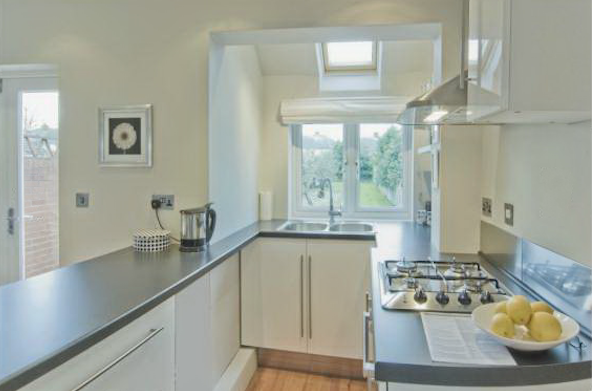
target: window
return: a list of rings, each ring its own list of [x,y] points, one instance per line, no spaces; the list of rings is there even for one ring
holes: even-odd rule
[[[377,68],[377,57],[376,42],[370,41],[361,41],[357,42],[328,42],[323,44],[323,53],[325,68],[326,72],[337,71],[375,71]]]
[[[411,164],[410,159],[411,132],[402,126],[395,124],[307,124],[292,126],[291,213],[294,217],[327,217],[331,192],[333,193],[334,207],[341,210],[345,219],[381,218],[402,219],[410,219]]]

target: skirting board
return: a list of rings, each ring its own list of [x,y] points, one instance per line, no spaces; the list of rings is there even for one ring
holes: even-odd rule
[[[255,349],[249,348],[241,348],[237,353],[224,373],[216,385],[213,391],[245,391],[248,386],[250,381],[257,369],[257,355]]]
[[[327,376],[340,377],[354,379],[363,379],[363,364],[362,360],[316,355],[259,348],[257,350],[258,366],[265,367],[317,374]]]

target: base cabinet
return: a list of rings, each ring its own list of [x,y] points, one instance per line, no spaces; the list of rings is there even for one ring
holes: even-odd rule
[[[175,296],[176,348],[176,391],[206,391],[213,390],[240,347],[239,334],[239,259],[237,254],[216,267],[208,274],[201,277]]]
[[[96,391],[128,391],[132,390],[153,391],[174,391],[174,300],[169,299],[144,315],[107,338],[21,389],[25,391],[56,391],[73,390]]]
[[[241,259],[242,344],[248,346],[357,359],[362,358],[362,325],[360,321],[364,310],[365,292],[369,286],[370,249],[375,242],[367,241],[261,238],[243,249]]]
[[[311,300],[309,338],[309,353],[358,359],[362,359],[363,353],[363,325],[361,321],[365,306],[365,292],[369,291],[370,281],[370,246],[367,242],[332,240],[307,240],[307,247]]]

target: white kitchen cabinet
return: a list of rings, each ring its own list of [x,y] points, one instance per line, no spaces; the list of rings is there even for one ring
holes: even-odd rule
[[[248,346],[349,358],[362,358],[362,325],[360,320],[364,309],[365,292],[369,285],[370,248],[375,243],[364,241],[318,240],[271,238],[262,238],[243,249],[241,257],[242,343]]]
[[[214,385],[210,369],[210,353],[212,349],[210,336],[209,297],[210,283],[209,275],[204,275],[175,296],[176,358],[176,391],[211,390]]]
[[[216,384],[240,348],[240,301],[239,254],[237,253],[210,271],[210,285],[209,306],[211,334],[210,338],[213,344],[213,348],[209,359],[212,363],[211,374]]]
[[[176,391],[205,391],[214,389],[217,383],[239,349],[239,276],[238,253],[216,267],[209,273],[201,277],[175,296],[176,336]]]
[[[470,0],[468,56],[469,60],[468,109],[470,120],[483,123],[538,123],[558,122],[571,123],[590,119],[591,95],[591,69],[590,22],[591,4],[589,0],[558,1],[554,0]]]
[[[128,391],[132,390],[153,391],[174,391],[174,341],[175,337],[174,318],[174,301],[170,299],[97,344],[76,356],[57,368],[21,389],[25,391],[53,391],[74,390],[88,380],[88,384],[82,388],[86,391]]]
[[[316,354],[358,359],[362,359],[363,351],[362,331],[363,326],[361,321],[365,306],[365,292],[369,290],[370,280],[370,250],[372,243],[360,241],[324,240],[307,240],[307,250],[310,285],[310,322],[308,331],[309,341],[309,353]]]
[[[242,345],[298,352],[307,352],[307,339],[305,333],[306,314],[305,285],[305,265],[306,241],[297,239],[260,238],[242,250],[241,255]]]

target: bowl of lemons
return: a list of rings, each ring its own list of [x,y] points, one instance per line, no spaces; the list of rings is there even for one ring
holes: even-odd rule
[[[578,335],[580,330],[578,323],[571,318],[554,310],[546,302],[529,302],[525,296],[516,295],[505,301],[481,305],[472,312],[472,319],[479,328],[501,343],[510,348],[523,351],[540,351],[547,350],[566,342]]]

